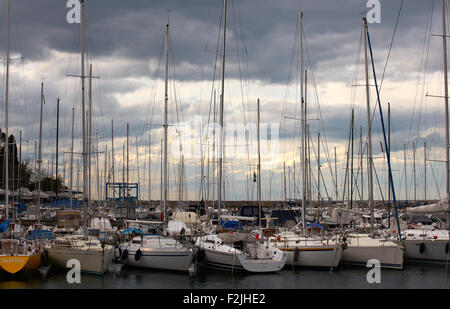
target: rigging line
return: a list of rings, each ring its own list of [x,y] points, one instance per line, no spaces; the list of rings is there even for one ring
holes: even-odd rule
[[[356,55],[356,59],[354,72],[352,80],[352,85],[354,85],[358,84],[359,66],[359,64],[361,60],[361,51],[363,36],[363,29],[361,28],[360,34],[360,38],[359,42],[358,51]],[[357,88],[352,86],[350,89],[350,99],[351,107],[354,107],[355,105]]]
[[[383,191],[380,184],[377,172],[376,173],[375,163],[374,165],[373,160],[370,161],[372,161],[371,163],[373,168],[374,174],[375,172],[375,177],[377,181],[378,186],[382,200],[383,203],[385,207],[387,206],[384,198]]]
[[[297,21],[296,26],[296,31],[294,35],[293,45],[292,49],[288,75],[287,85],[285,90],[285,94],[283,104],[282,112],[281,116],[280,125],[283,129],[283,152],[284,162],[286,162],[286,139],[288,138],[286,135],[286,123],[285,119],[286,113],[287,98],[289,94],[289,90],[291,86],[293,70],[292,71],[295,54],[297,50],[297,42],[298,40],[299,26]],[[294,110],[297,110],[297,104],[294,105]],[[295,140],[295,125],[294,127],[294,142]],[[297,71],[298,69],[298,60],[297,58]],[[297,101],[296,99],[293,101]]]
[[[239,44],[241,39],[245,45],[245,43],[241,29],[236,23],[238,22],[240,26],[240,19],[237,19],[240,17],[239,12],[236,12],[235,1],[231,0],[234,16],[234,30],[236,38],[235,42],[236,46],[238,64],[238,68],[240,81],[240,86],[242,101],[242,106],[244,122],[245,127],[247,124],[246,113],[244,95],[242,71],[241,67],[240,50],[241,49]],[[249,171],[251,170],[250,165],[251,162],[249,152],[249,142],[248,138],[249,136],[246,131],[246,138],[247,158],[247,162],[249,167]],[[246,54],[246,49],[243,50],[244,59]],[[248,96],[247,98],[247,106],[250,105]],[[250,139],[250,143],[253,143],[252,139]],[[247,94],[248,92],[248,84],[247,86]],[[246,79],[248,81],[248,75]],[[238,32],[238,27],[240,28]],[[237,9],[239,10],[239,6]],[[238,7],[238,2],[237,5]],[[245,64],[245,59],[244,62]]]
[[[430,165],[434,181],[434,185],[435,184],[439,199],[440,201],[441,199],[441,197],[439,188],[436,177],[434,171],[433,165],[431,163]]]
[[[386,60],[382,75],[380,82],[379,91],[381,94],[381,91],[383,83],[386,70],[390,56],[394,40],[397,28],[401,13],[404,1],[405,0],[401,0],[400,8],[399,8],[397,17],[393,32],[389,48],[389,51]]]
[[[153,87],[152,91],[151,96],[153,96],[151,106],[151,112],[149,117],[149,112],[150,106],[148,107],[147,112],[147,116],[146,121],[149,125],[150,127],[150,131],[152,130],[151,125],[152,127],[153,121],[154,111],[156,103],[156,97],[159,80],[160,68],[161,70],[162,62],[162,57],[164,49],[164,37],[163,37],[161,46],[160,50],[160,54],[158,62],[158,64],[156,72],[154,76],[155,76],[153,83]]]
[[[308,62],[310,65],[310,70],[312,77],[314,87],[314,91],[317,102],[317,107],[320,119],[319,124],[321,127],[323,134],[322,144],[323,143],[324,143],[324,147],[327,164],[330,170],[334,184],[336,184],[336,180],[333,176],[333,172],[332,170],[330,157],[326,132],[322,114],[317,87],[314,71],[312,68],[311,60],[306,36],[302,36],[305,38],[305,46]]]
[[[422,86],[422,93],[420,101],[420,105],[418,119],[416,136],[418,136],[418,132],[420,127],[420,119],[419,115],[420,115],[422,111],[423,101],[423,96],[425,89],[425,82],[427,74],[428,58],[430,45],[431,35],[431,30],[433,11],[433,7],[434,1],[430,1],[427,17],[426,25],[424,35],[422,51],[421,55],[421,59],[419,67],[419,72],[418,76],[413,109],[412,116],[412,120],[410,124],[409,132],[409,136],[412,136],[413,125],[416,112],[417,97],[419,89],[419,85],[421,77],[422,66],[424,61],[425,48],[427,39],[428,37],[428,47],[426,52],[424,70],[424,74]]]

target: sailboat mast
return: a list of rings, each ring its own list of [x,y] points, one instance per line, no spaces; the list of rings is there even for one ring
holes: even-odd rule
[[[43,104],[45,103],[44,90],[44,85],[42,81],[41,86],[41,97],[40,118],[40,123],[39,140],[38,161],[38,197],[37,201],[38,205],[38,225],[40,225],[40,204],[41,190],[41,186],[42,168],[41,170],[42,162],[42,128],[43,108]]]
[[[226,28],[227,6],[227,0],[223,0],[223,33],[222,56],[222,73],[221,71],[222,77],[221,91],[220,102],[220,137],[219,146],[220,150],[219,155],[219,170],[218,193],[218,219],[220,224],[221,211],[222,207],[222,189],[223,167],[223,163],[224,147],[223,143],[224,133],[223,134],[224,128],[224,94],[225,72],[225,62],[226,40]]]
[[[111,153],[112,177],[112,182],[115,183],[115,166],[114,147],[114,127],[113,118],[111,121],[111,143]],[[115,204],[115,192],[114,188],[112,193],[113,199],[113,204]]]
[[[8,0],[8,14],[7,37],[7,43],[6,66],[6,75],[5,98],[5,148],[4,146],[5,152],[5,206],[6,214],[5,218],[8,219],[9,215],[8,210],[9,212],[9,151],[9,143],[8,120],[9,95],[9,72],[10,50],[10,9],[11,3],[10,5],[10,0]]]
[[[259,222],[259,226],[261,229],[261,217],[262,213],[261,206],[261,165],[260,146],[260,101],[258,98],[257,103],[257,108],[258,118],[257,128],[258,146],[258,194]]]
[[[445,0],[442,0],[442,24],[443,36],[442,34],[443,42],[443,53],[444,75],[444,87],[445,95],[444,93],[445,103],[445,133],[446,165],[446,198],[449,199],[450,195],[449,168],[449,133],[448,100],[448,87],[447,64],[447,51],[446,42],[447,38],[446,33],[445,11],[446,9]]]
[[[164,189],[163,214],[164,226],[166,226],[167,219],[166,216],[167,207],[168,191],[168,168],[167,155],[168,133],[168,71],[169,45],[168,47],[169,39],[169,24],[167,24],[165,34],[165,95],[164,118],[165,119],[164,126]]]
[[[303,66],[304,68],[303,59],[303,30],[302,19],[303,15],[302,11],[299,11],[298,14],[299,41],[299,56],[300,66],[299,70],[300,80],[300,89],[301,111],[302,135],[301,159],[302,165],[302,223],[303,233],[305,233],[306,223],[305,217],[306,211],[305,212],[306,202],[306,146],[306,142],[305,138],[306,130],[306,120],[305,107],[306,101],[304,97],[303,88]],[[306,78],[306,71],[305,76]]]
[[[55,179],[56,191],[56,201],[58,198],[58,167],[59,159],[58,161],[59,154],[58,149],[59,151],[59,103],[60,99],[58,97],[57,102],[57,119],[56,138],[56,163],[55,167],[56,173]]]
[[[151,133],[149,133],[149,148],[148,161],[149,169],[148,173],[149,181],[148,187],[149,191],[149,203],[151,203]]]
[[[72,208],[73,190],[73,166],[74,138],[74,109],[72,106],[72,122],[71,141],[71,146],[70,165],[70,204]]]
[[[85,102],[85,54],[84,56],[85,50],[85,37],[84,14],[84,0],[81,0],[81,24],[80,22],[81,30],[81,63],[82,97],[82,140],[83,148],[82,146],[83,168],[83,202],[86,203],[87,199],[88,190],[87,185],[88,184],[87,167],[86,130],[86,122],[85,115],[86,117]]]
[[[363,18],[364,36],[365,42],[364,43],[365,50],[364,54],[365,62],[366,96],[367,110],[368,132],[368,169],[369,185],[368,192],[369,196],[368,201],[370,210],[371,218],[371,230],[372,236],[374,233],[374,225],[373,192],[373,188],[372,165],[372,151],[371,128],[370,105],[369,91],[368,62],[367,37],[367,22],[365,18]]]

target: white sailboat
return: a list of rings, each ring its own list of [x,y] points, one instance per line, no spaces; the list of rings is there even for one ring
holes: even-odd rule
[[[190,271],[195,251],[191,248],[170,237],[158,235],[147,235],[142,237],[136,237],[127,242],[120,245],[119,250],[121,262],[128,265],[146,268],[183,271]],[[168,73],[169,39],[169,24],[167,24],[165,34],[165,54],[166,62],[165,85],[165,113],[164,136],[164,173],[163,219],[165,229],[167,229],[167,224],[168,184],[168,167],[167,160],[168,144],[167,140],[168,136]]]
[[[265,243],[248,233],[221,233],[202,236],[197,238],[195,244],[198,249],[197,261],[205,266],[230,270],[239,270],[251,272],[275,272],[281,270],[284,266],[287,259],[287,255],[267,242]],[[224,105],[225,60],[226,42],[226,32],[227,0],[223,0],[223,33],[222,56],[222,84],[220,104],[220,125],[223,129],[224,121],[223,109]],[[224,148],[223,141],[223,130],[220,129],[219,162],[218,201],[218,214],[219,224],[222,217],[222,192],[223,160]],[[259,99],[258,101],[258,119],[259,117]],[[259,168],[260,175],[260,164],[258,164]],[[259,192],[261,190],[259,185]]]
[[[254,272],[275,272],[281,270],[284,266],[287,260],[287,255],[282,251],[274,247],[268,243],[264,243],[256,239],[256,237],[248,233],[241,233],[236,232],[232,233],[224,233],[208,235],[200,237],[196,240],[196,245],[199,249],[198,256],[198,261],[204,265],[214,268],[230,270]]]
[[[95,274],[103,274],[108,270],[108,266],[112,263],[114,252],[114,247],[109,245],[95,237],[89,236],[83,231],[82,233],[69,235],[62,237],[58,237],[50,244],[45,247],[48,252],[50,263],[62,268],[67,268],[67,262],[72,259],[77,259],[80,263],[82,273],[83,272]],[[83,145],[83,200],[87,202],[87,185],[88,181],[87,170],[87,159],[88,153],[86,149],[85,101],[85,62],[84,58],[85,48],[85,39],[84,0],[81,0],[81,68],[82,90],[82,117]],[[92,66],[90,66],[89,76],[90,82],[89,92],[90,104],[92,96],[91,97]],[[85,219],[89,219],[89,209],[86,209],[88,214]],[[88,150],[90,155],[90,147]]]
[[[339,237],[335,236],[322,236],[306,233],[306,221],[307,185],[306,176],[308,169],[306,165],[307,131],[307,98],[306,94],[307,78],[307,73],[304,69],[303,56],[303,14],[301,10],[298,13],[299,43],[299,49],[300,83],[301,109],[302,145],[301,149],[302,189],[302,220],[301,225],[302,231],[298,233],[290,230],[285,230],[276,234],[270,238],[270,243],[274,246],[283,251],[288,255],[287,265],[306,267],[322,267],[326,268],[337,267],[341,261],[344,245]]]
[[[347,247],[343,254],[343,262],[347,264],[363,266],[365,267],[370,259],[374,259],[378,260],[383,268],[403,269],[403,247],[389,239],[375,236],[375,224],[374,211],[372,165],[373,167],[372,155],[371,126],[371,111],[369,95],[368,64],[368,52],[367,48],[368,36],[367,21],[363,17],[363,25],[365,48],[365,67],[366,89],[367,114],[368,126],[368,183],[369,187],[368,191],[369,195],[370,221],[371,234],[351,234],[347,235]]]
[[[445,215],[447,224],[447,229],[440,230],[438,229],[428,229],[424,227],[404,230],[402,242],[406,249],[405,257],[409,260],[414,260],[423,262],[448,263],[450,258],[449,250],[450,240],[450,231],[448,227],[450,220],[450,210],[448,202],[450,197],[450,193],[449,144],[448,98],[447,56],[446,14],[446,2],[442,0],[442,18],[443,58],[445,113],[445,130],[446,134],[445,138],[446,160],[446,196],[442,200],[435,204],[421,206],[412,208],[408,208],[408,213],[429,214],[441,214]]]

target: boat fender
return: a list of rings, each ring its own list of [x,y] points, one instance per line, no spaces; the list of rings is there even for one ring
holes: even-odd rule
[[[124,260],[128,257],[128,250],[126,249],[122,252],[121,257],[121,259]]]
[[[142,254],[142,251],[139,249],[138,249],[135,254],[135,261],[138,261],[140,258]]]
[[[47,267],[49,265],[49,261],[48,252],[47,250],[44,250],[41,255],[41,261],[43,266]]]
[[[118,247],[117,246],[114,250],[114,256],[115,258],[119,258],[121,255],[121,249]]]
[[[202,262],[204,260],[205,256],[205,251],[203,249],[199,249],[197,252],[197,262]]]
[[[445,253],[448,254],[449,252],[449,243],[447,243],[445,249]]]
[[[299,250],[297,246],[294,251],[294,262],[297,262],[298,260],[299,254]]]
[[[425,244],[423,243],[422,242],[419,246],[419,250],[420,254],[423,254],[425,251]]]

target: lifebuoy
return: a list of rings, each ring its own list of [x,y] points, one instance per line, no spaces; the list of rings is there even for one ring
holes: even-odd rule
[[[419,246],[419,250],[420,254],[423,254],[425,251],[425,244],[423,243],[422,242]]]
[[[121,259],[124,260],[128,257],[128,250],[126,249],[122,252],[121,257]]]
[[[142,251],[139,249],[138,249],[135,254],[135,261],[138,261],[140,258],[142,254]]]

